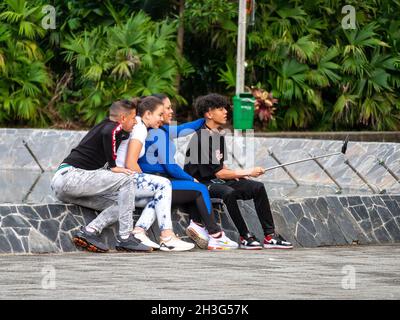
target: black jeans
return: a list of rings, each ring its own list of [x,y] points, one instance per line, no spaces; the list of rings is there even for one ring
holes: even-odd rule
[[[235,225],[242,236],[249,232],[248,228],[238,206],[237,200],[249,200],[253,199],[258,217],[265,235],[274,233],[275,228],[268,197],[263,183],[252,180],[242,179],[237,180],[229,180],[222,184],[209,182],[208,186],[210,195],[213,198],[219,198],[223,200]]]
[[[189,212],[191,219],[195,222],[199,223],[203,223],[209,234],[214,234],[220,232],[222,228],[220,228],[215,221],[215,216],[213,211],[209,214],[201,192],[194,190],[172,190],[172,205],[176,205],[184,207],[185,211]]]

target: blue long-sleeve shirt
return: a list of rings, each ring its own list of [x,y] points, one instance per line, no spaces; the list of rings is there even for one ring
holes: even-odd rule
[[[205,121],[203,118],[195,121],[176,126],[165,125],[158,129],[150,129],[145,144],[145,154],[137,161],[143,172],[148,173],[158,173],[165,174],[174,179],[194,181],[194,178],[185,172],[175,161],[176,147],[173,141],[174,138],[188,135],[199,129],[204,125]]]

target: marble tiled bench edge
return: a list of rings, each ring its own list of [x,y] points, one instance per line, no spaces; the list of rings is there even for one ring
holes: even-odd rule
[[[33,152],[41,167],[46,171],[53,171],[68,154],[72,148],[76,146],[87,131],[76,131],[45,129],[8,129],[0,128],[0,169],[11,170],[40,170],[39,166],[33,158],[26,146]],[[343,142],[339,140],[318,140],[294,138],[260,137],[248,138],[249,146],[243,149],[243,142],[248,139],[236,135],[232,144],[232,137],[227,136],[228,158],[232,160],[231,167],[238,167],[238,160],[241,164],[256,165],[267,167],[274,166],[278,163],[267,154],[270,147],[276,156],[283,162],[295,161],[309,156],[308,151],[318,155],[340,151]],[[384,167],[378,164],[378,158],[384,161],[387,165],[396,175],[400,176],[400,169],[397,164],[400,157],[400,143],[378,142],[364,142],[350,141],[346,157],[355,168],[374,186],[384,189],[389,193],[400,193],[400,185],[387,171]],[[357,189],[366,187],[362,180],[344,163],[343,157],[337,157],[320,158],[320,161],[343,188]],[[301,184],[316,184],[330,186],[334,184],[316,163],[309,162],[289,167],[289,170]],[[291,179],[282,169],[269,171],[267,175],[260,177],[265,182],[279,182],[292,183]],[[178,139],[178,152],[177,157],[178,163],[182,164],[187,143],[190,137]],[[235,160],[230,156],[233,149],[235,150]],[[254,154],[254,163],[247,157]]]
[[[289,200],[274,199],[271,204],[277,231],[298,247],[334,246],[356,244],[387,244],[400,242],[400,194],[398,195],[351,196],[330,196]],[[41,204],[35,205],[19,204],[0,204],[0,253],[49,253],[72,252],[77,250],[71,241],[72,233],[82,225],[89,223],[96,215],[95,211],[69,204]],[[246,221],[251,231],[262,239],[262,231],[251,201],[243,201],[239,203],[243,209]],[[188,215],[175,207],[173,211],[174,231],[180,236],[185,237],[185,229],[189,221]],[[230,218],[218,209],[217,218],[230,238],[237,240],[238,234]],[[105,230],[102,236],[107,245],[113,250],[115,244],[115,235],[118,227],[114,225]],[[150,238],[157,239],[160,234],[156,223],[149,232]]]

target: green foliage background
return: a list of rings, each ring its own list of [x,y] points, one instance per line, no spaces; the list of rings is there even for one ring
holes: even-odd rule
[[[164,92],[178,101],[180,118],[190,118],[192,113],[191,103],[196,96],[210,92],[219,92],[230,96],[234,95],[238,2],[228,0],[129,0],[98,1],[66,0],[5,0],[0,3],[0,124],[4,126],[23,126],[80,128],[91,125],[103,118],[111,102],[117,98],[144,95],[156,92]],[[264,130],[398,130],[400,126],[400,0],[337,1],[333,0],[277,0],[265,1],[257,0],[256,25],[248,26],[246,84],[261,87],[273,92],[279,99],[276,117]],[[343,18],[342,9],[346,4],[356,7],[356,30],[343,30],[341,23]],[[51,4],[56,8],[56,30],[42,29],[43,6]],[[184,30],[184,41],[181,55],[178,48],[177,39],[179,26]]]

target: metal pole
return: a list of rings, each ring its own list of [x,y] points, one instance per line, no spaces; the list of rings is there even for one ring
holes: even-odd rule
[[[236,161],[241,169],[244,169],[244,167],[240,162],[235,156],[233,152],[231,153],[233,160],[235,160]]]
[[[33,191],[36,186],[42,175],[43,174],[39,174],[36,178],[32,185],[31,186],[27,193],[22,200],[22,203],[26,203],[29,197]]]
[[[313,158],[313,159],[316,163],[330,179],[336,184],[339,189],[338,191],[341,191],[342,189],[341,185],[336,181],[336,180],[318,160]],[[310,153],[307,153],[311,156],[309,157],[313,157],[315,156]]]
[[[348,165],[353,172],[369,187],[373,193],[383,193],[383,190],[380,190],[378,187],[376,191],[373,186],[367,181],[365,177],[352,166],[348,159],[347,159],[343,162],[347,165]]]
[[[282,165],[282,167],[282,168],[295,183],[297,186],[301,186],[300,185],[296,179],[294,177],[288,170],[285,166],[284,164],[283,166],[282,163],[274,154],[271,150],[268,150],[269,155],[280,165]]]
[[[246,0],[239,0],[239,7],[238,28],[237,51],[237,60],[236,83],[236,95],[244,91],[245,65],[245,59],[246,37]]]
[[[318,156],[313,157],[305,159],[303,159],[287,163],[276,166],[263,169],[264,171],[264,173],[268,171],[290,165],[318,159],[342,154],[345,155],[347,150],[349,139],[348,141],[349,136],[347,136],[342,146],[341,151],[342,152],[337,152],[329,154]]]
[[[343,154],[342,152],[335,152],[337,153],[333,153],[325,155],[315,157],[304,159],[299,160],[283,164],[267,168],[264,169],[264,173],[268,171],[286,166],[313,160],[326,157]]]
[[[39,162],[37,158],[30,148],[28,144],[25,140],[22,140],[22,142],[25,147],[32,157],[39,167],[42,173],[46,172],[45,171]]]
[[[400,179],[386,164],[382,159],[378,159],[378,161],[379,165],[383,166],[395,180],[399,183],[400,183]]]

